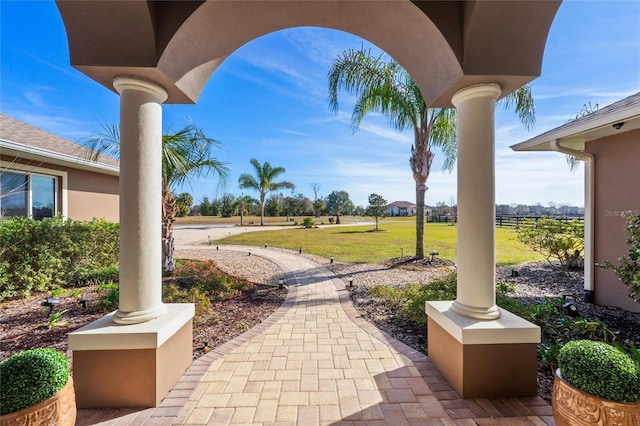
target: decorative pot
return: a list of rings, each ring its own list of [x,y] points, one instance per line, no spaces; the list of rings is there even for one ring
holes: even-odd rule
[[[552,404],[554,418],[557,426],[640,426],[640,401],[631,403],[621,403],[601,398],[582,391],[572,386],[561,377],[560,371],[556,369],[553,389]]]
[[[75,426],[77,410],[76,412],[75,394],[72,377],[69,375],[69,379],[63,388],[49,398],[35,405],[0,417],[0,426]]]

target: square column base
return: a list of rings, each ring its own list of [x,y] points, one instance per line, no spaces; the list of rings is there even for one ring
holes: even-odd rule
[[[180,378],[192,362],[192,321],[194,314],[194,304],[167,304],[167,313],[161,317],[144,323],[131,325],[119,325],[112,322],[112,313],[69,334],[69,346],[73,353],[73,374],[77,408],[101,408],[156,407]]]
[[[428,357],[462,398],[524,397],[537,395],[537,345],[540,341],[540,328],[533,324],[507,311],[500,309],[501,317],[495,320],[480,320],[461,316],[450,309],[452,301],[426,302],[426,312],[428,316]]]

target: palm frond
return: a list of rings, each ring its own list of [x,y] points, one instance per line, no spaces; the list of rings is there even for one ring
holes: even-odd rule
[[[504,97],[501,101],[503,104],[505,109],[509,109],[513,106],[515,108],[515,112],[524,128],[529,131],[535,126],[535,107],[531,87],[530,85],[525,85]]]
[[[88,148],[85,159],[89,161],[97,162],[103,154],[118,159],[120,155],[120,133],[118,124],[103,122],[93,135],[81,139],[80,143]]]
[[[433,145],[438,147],[442,150],[444,157],[443,170],[452,171],[457,158],[457,141],[456,137],[457,121],[457,113],[455,109],[451,108],[433,110],[433,115],[434,119],[430,131],[431,131],[430,138]]]
[[[565,157],[566,161],[569,166],[571,172],[575,172],[578,168],[580,164],[582,164],[583,160],[578,157],[571,155],[567,154]]]

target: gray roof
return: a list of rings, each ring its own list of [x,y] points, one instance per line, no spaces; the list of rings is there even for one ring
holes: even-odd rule
[[[387,205],[388,208],[396,207],[405,208],[415,208],[417,204],[407,201],[395,201]]]
[[[119,170],[119,163],[116,159],[103,155],[95,162],[87,160],[90,156],[91,150],[79,144],[40,129],[0,113],[0,146],[3,154],[28,159],[34,159],[55,164],[60,164],[70,167],[93,170],[110,174],[117,174]]]
[[[550,150],[550,140],[561,140],[566,141],[570,144],[583,144],[590,141],[640,128],[640,92],[630,96],[577,119],[550,130],[526,141],[510,146],[514,151],[535,151]]]

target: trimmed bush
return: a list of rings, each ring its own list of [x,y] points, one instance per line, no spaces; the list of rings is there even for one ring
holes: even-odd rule
[[[640,400],[640,372],[636,364],[629,355],[617,348],[606,343],[587,340],[578,340],[569,342],[563,346],[558,357],[558,362],[562,378],[573,386],[583,391],[599,397],[618,402],[634,402]]]
[[[39,348],[21,352],[10,357],[0,363],[0,415],[9,414],[37,404],[52,396],[65,386],[68,380],[70,372],[69,362],[64,354],[52,349]]]
[[[119,225],[102,220],[95,220],[88,222],[65,220],[59,217],[36,220],[25,218],[4,218],[0,223],[0,301],[13,298],[20,298],[28,296],[33,292],[40,292],[59,287],[68,287],[91,280],[93,276],[108,267],[117,266],[119,246]]]

